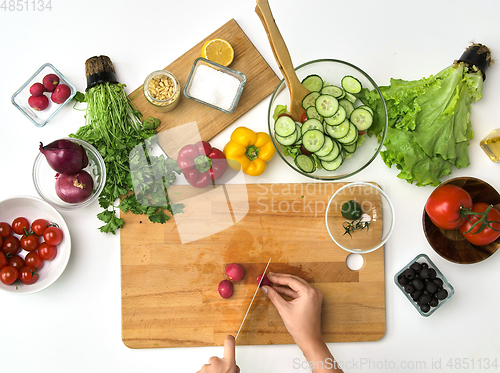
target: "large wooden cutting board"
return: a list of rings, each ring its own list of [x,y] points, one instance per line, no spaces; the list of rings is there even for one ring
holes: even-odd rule
[[[278,84],[280,80],[239,26],[236,21],[232,19],[197,44],[163,69],[172,73],[178,78],[182,91],[178,106],[172,111],[165,113],[159,112],[152,107],[145,98],[141,86],[134,91],[129,96],[139,111],[146,117],[150,116],[161,119],[158,133],[191,122],[196,122],[198,127],[196,133],[183,131],[175,135],[176,141],[183,145],[201,140],[208,141],[272,93]],[[235,57],[229,68],[242,72],[246,77],[246,82],[239,102],[234,112],[230,114],[225,113],[189,99],[185,97],[183,91],[193,64],[196,59],[201,56],[201,49],[205,42],[214,38],[220,38],[225,39],[233,46]],[[168,141],[169,136],[159,136],[160,146],[163,141]]]
[[[325,224],[325,209],[331,196],[343,183],[311,183],[307,184],[271,184],[225,185],[203,194],[189,186],[179,186],[169,189],[169,195],[178,202],[185,202],[185,212],[163,225],[150,223],[146,218],[126,213],[121,215],[126,222],[121,234],[122,314],[122,336],[124,344],[132,348],[177,347],[222,345],[226,334],[236,334],[256,287],[256,278],[262,273],[268,260],[272,258],[269,271],[291,273],[302,277],[324,293],[322,329],[326,342],[376,341],[385,335],[385,303],[384,248],[364,255],[364,266],[357,272],[346,267],[347,252],[336,246],[329,236]],[[237,341],[237,345],[274,344],[294,343],[275,308],[264,295],[259,292]],[[231,299],[222,299],[217,292],[218,283],[225,278],[224,271],[226,265],[233,262],[241,263],[247,271],[244,279],[234,284],[235,292]],[[209,213],[209,218],[200,216],[203,211]]]

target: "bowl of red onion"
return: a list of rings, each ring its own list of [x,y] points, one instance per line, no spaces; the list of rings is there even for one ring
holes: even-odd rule
[[[106,170],[103,158],[93,146],[82,140],[75,138],[63,138],[46,145],[40,144],[40,151],[35,160],[32,174],[35,187],[41,198],[58,209],[69,210],[85,207],[96,201],[103,189],[106,179]]]

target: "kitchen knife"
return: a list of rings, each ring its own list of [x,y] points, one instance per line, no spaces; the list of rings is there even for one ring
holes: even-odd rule
[[[235,338],[235,342],[236,341],[239,335],[243,325],[245,321],[250,310],[254,300],[257,293],[260,288],[261,283],[267,270],[271,260],[271,258],[270,258],[266,266],[259,282],[256,290],[253,296],[249,306],[247,309],[246,313],[240,326],[236,336]]]

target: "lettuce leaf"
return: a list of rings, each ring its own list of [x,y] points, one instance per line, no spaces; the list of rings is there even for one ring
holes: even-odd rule
[[[398,177],[418,186],[439,185],[442,177],[451,174],[453,167],[458,168],[467,167],[470,163],[468,155],[468,145],[473,136],[470,118],[470,105],[481,98],[483,79],[481,72],[471,70],[465,63],[455,63],[435,75],[415,81],[408,81],[392,78],[389,86],[379,87],[386,103],[388,116],[388,131],[384,142],[385,150],[380,153],[387,167],[395,166],[400,172]],[[361,100],[375,109],[374,121],[378,126],[370,129],[369,134],[381,135],[383,119],[383,104],[377,91],[363,90],[360,95]]]

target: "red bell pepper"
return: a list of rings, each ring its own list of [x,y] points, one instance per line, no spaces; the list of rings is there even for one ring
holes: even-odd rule
[[[179,167],[190,185],[199,188],[203,188],[209,185],[214,180],[221,178],[224,174],[227,168],[227,161],[223,152],[218,149],[214,148],[208,143],[204,141],[200,141],[195,144],[185,145],[179,152],[177,162]]]

